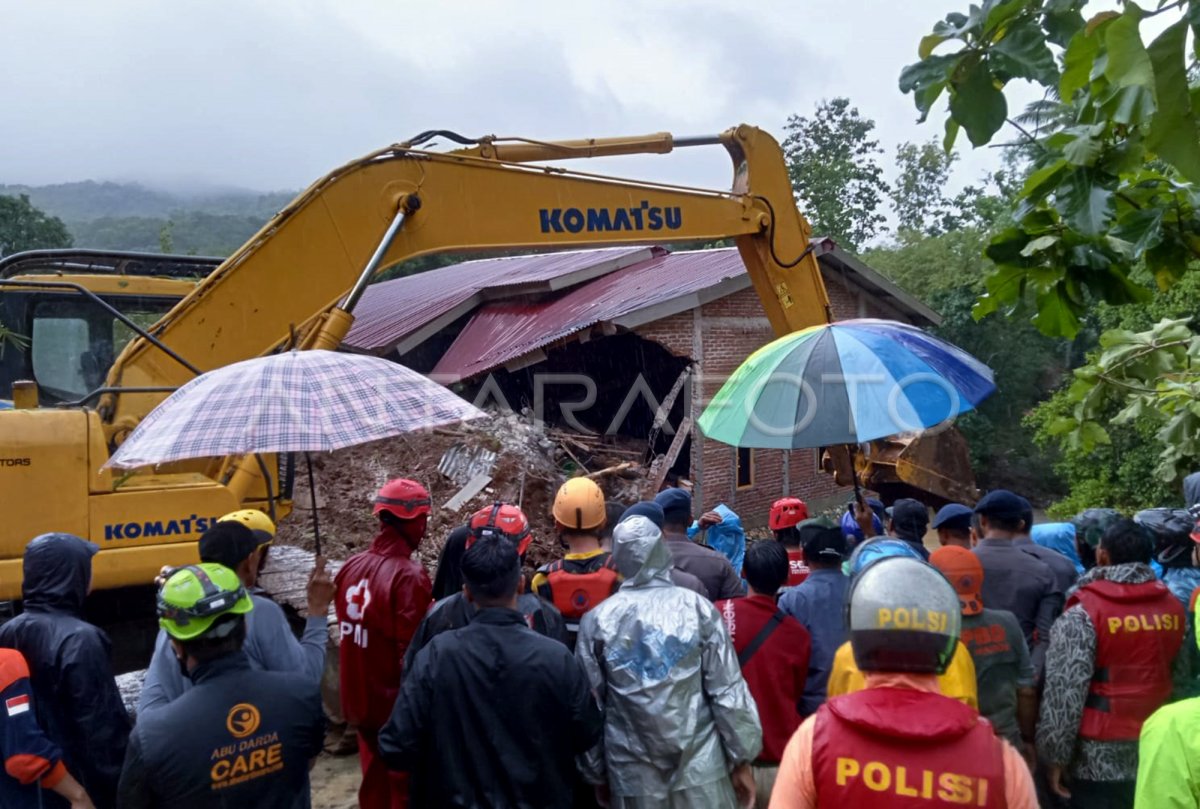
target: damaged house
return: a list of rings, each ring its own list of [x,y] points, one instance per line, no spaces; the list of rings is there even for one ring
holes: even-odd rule
[[[639,441],[646,451],[642,462],[692,480],[698,509],[722,502],[739,512],[747,525],[764,524],[770,504],[780,496],[799,496],[819,508],[843,502],[849,494],[819,469],[817,450],[740,450],[705,438],[692,425],[711,396],[746,356],[775,338],[736,248],[672,252],[659,247],[624,247],[471,261],[371,285],[356,311],[356,321],[344,348],[391,358],[449,385],[477,404],[523,411],[555,428],[573,430],[581,442]],[[926,327],[938,323],[938,314],[826,239],[814,245],[836,318],[883,317]]]

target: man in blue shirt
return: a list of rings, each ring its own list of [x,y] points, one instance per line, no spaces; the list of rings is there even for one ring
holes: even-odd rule
[[[827,518],[805,520],[798,526],[805,559],[811,572],[808,578],[798,586],[785,590],[778,601],[780,610],[796,619],[808,630],[811,640],[809,672],[801,705],[801,714],[807,716],[815,712],[825,700],[828,680],[836,651],[848,638],[843,608],[850,580],[842,573],[842,563],[846,553],[846,540],[840,528]]]

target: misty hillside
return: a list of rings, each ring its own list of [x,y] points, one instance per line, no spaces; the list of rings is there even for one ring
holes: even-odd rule
[[[240,246],[281,208],[294,198],[295,192],[262,193],[235,189],[206,190],[189,193],[163,191],[132,183],[85,181],[42,186],[0,185],[0,195],[14,196],[26,194],[34,206],[64,221],[78,247],[225,256]]]

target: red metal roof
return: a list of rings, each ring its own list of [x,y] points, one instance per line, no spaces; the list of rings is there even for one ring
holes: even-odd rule
[[[460,315],[468,312],[473,298],[477,304],[488,298],[530,292],[550,292],[568,287],[662,252],[661,248],[624,247],[475,260],[371,285],[355,310],[355,322],[345,341],[347,348],[379,353],[390,351],[407,337],[440,318],[461,309]]]
[[[682,308],[691,308],[699,302],[688,300],[689,296],[745,274],[745,266],[734,248],[662,255],[615,271],[574,288],[554,300],[533,304],[502,302],[486,304],[479,309],[438,363],[430,375],[445,383],[471,377],[510,362],[598,323],[615,321],[643,309],[673,301],[681,301]]]

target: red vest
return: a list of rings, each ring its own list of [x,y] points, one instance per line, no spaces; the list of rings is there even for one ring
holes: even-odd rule
[[[1093,677],[1086,700],[1080,731],[1080,738],[1108,741],[1137,741],[1145,719],[1164,703],[1172,691],[1171,667],[1183,641],[1186,612],[1164,584],[1156,580],[1140,584],[1121,584],[1101,579],[1082,587],[1068,600],[1067,608],[1081,604],[1093,623],[1097,641]]]
[[[539,595],[552,602],[562,614],[571,631],[575,631],[582,616],[616,591],[621,580],[610,555],[606,553],[581,560],[558,560],[541,569],[547,581],[539,590]]]
[[[789,561],[789,575],[787,580],[785,586],[790,587],[798,585],[807,579],[810,573],[810,570],[805,561],[802,549],[789,549],[787,553]]]
[[[820,708],[815,721],[812,762],[818,807],[871,807],[875,809],[928,809],[953,805],[1002,809],[1006,806],[1003,747],[990,724],[973,709],[956,700],[937,694],[902,688],[872,688],[831,699]]]

